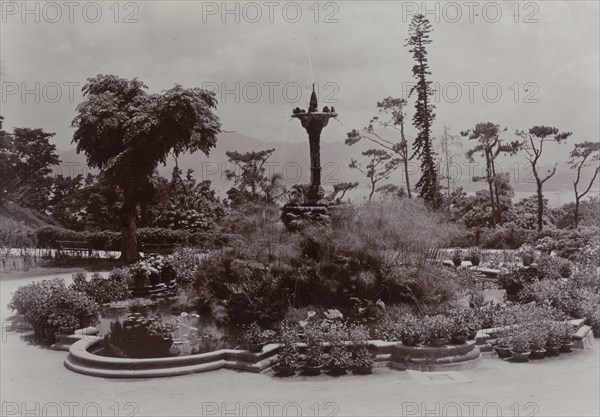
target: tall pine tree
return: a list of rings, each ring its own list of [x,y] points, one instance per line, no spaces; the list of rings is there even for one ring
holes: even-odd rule
[[[409,37],[406,44],[410,50],[416,63],[412,70],[417,83],[412,88],[409,95],[416,93],[415,113],[413,117],[413,124],[419,132],[413,144],[413,157],[417,157],[421,163],[421,176],[416,185],[420,196],[433,208],[439,208],[442,201],[435,161],[435,152],[432,146],[431,128],[435,117],[434,111],[435,107],[431,101],[434,92],[431,81],[426,80],[431,73],[428,66],[426,45],[432,42],[428,34],[432,31],[430,22],[424,15],[418,14],[413,17],[409,27]]]

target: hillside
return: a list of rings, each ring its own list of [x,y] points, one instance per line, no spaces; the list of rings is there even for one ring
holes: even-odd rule
[[[36,212],[30,209],[21,207],[15,204],[10,203],[5,207],[0,207],[0,227],[5,224],[11,222],[15,222],[23,224],[27,229],[35,230],[47,226],[55,224],[51,219]]]
[[[227,160],[226,152],[235,150],[242,152],[275,148],[276,150],[269,160],[268,168],[283,175],[288,187],[294,184],[309,183],[309,150],[308,141],[295,143],[272,141],[266,142],[237,133],[224,133],[219,136],[216,147],[208,157],[199,152],[182,156],[179,160],[179,165],[183,170],[192,169],[197,179],[209,179],[219,195],[223,197],[232,184],[225,177],[225,170],[234,168]],[[359,189],[347,195],[353,199],[360,199],[368,194],[368,181],[361,173],[348,167],[351,157],[361,161],[361,152],[373,146],[367,140],[350,147],[342,141],[321,143],[322,182],[325,189],[329,191],[334,183],[356,181],[360,183]],[[563,147],[559,158],[553,158],[549,152],[548,164],[543,166],[543,170],[550,170],[555,162],[559,162],[556,175],[544,185],[552,206],[571,201],[573,173],[566,164],[568,153]],[[519,156],[499,158],[498,165],[501,171],[510,173],[512,185],[518,199],[535,193],[535,185],[528,162],[522,152]],[[461,186],[468,192],[474,192],[485,187],[482,182],[475,183],[471,181],[472,175],[483,175],[484,161],[476,160],[476,165],[470,164],[463,155],[467,148],[463,147],[455,151],[454,161],[450,176],[455,179],[453,186]],[[89,172],[84,155],[78,154],[73,150],[60,153],[61,165],[56,170],[64,175],[80,174]],[[412,160],[410,164],[410,177],[412,186],[418,179],[418,161]],[[404,185],[401,170],[397,170],[386,182]],[[165,166],[159,166],[160,175],[169,177],[174,164],[172,160]],[[593,190],[597,194],[598,186]],[[324,130],[323,137],[328,134]]]

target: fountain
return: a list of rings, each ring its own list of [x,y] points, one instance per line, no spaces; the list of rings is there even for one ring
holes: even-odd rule
[[[301,218],[307,218],[319,219],[320,216],[329,214],[329,204],[323,202],[324,193],[321,184],[320,143],[321,132],[328,123],[330,118],[338,117],[333,106],[330,110],[326,105],[319,113],[317,97],[313,83],[313,89],[310,100],[308,111],[297,107],[293,111],[292,117],[300,120],[302,126],[308,133],[310,156],[310,183],[306,196],[306,201],[284,205],[282,216],[283,222],[289,226],[295,220]]]

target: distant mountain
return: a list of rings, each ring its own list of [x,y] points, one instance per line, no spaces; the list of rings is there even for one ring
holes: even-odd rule
[[[236,168],[227,162],[226,151],[244,152],[276,148],[269,161],[268,169],[272,172],[282,173],[289,188],[294,184],[308,183],[310,179],[309,145],[308,141],[296,143],[282,142],[266,142],[237,133],[221,133],[218,139],[216,148],[212,149],[209,157],[200,152],[183,155],[178,162],[182,170],[192,169],[197,179],[209,179],[219,195],[224,196],[231,183],[225,179],[225,170]],[[322,182],[325,189],[329,191],[335,182],[360,182],[360,188],[348,196],[355,200],[368,195],[369,190],[368,181],[361,173],[348,167],[351,158],[362,160],[361,152],[376,145],[365,140],[353,146],[348,146],[341,142],[321,143]],[[499,158],[498,164],[502,172],[510,172],[511,182],[518,196],[523,197],[535,192],[535,185],[526,156],[522,153],[516,156]],[[485,164],[484,160],[476,159],[477,165],[469,164],[464,155],[465,149],[461,149],[460,154],[454,157],[450,176],[454,179],[453,186],[462,186],[468,193],[485,188],[485,183],[470,181],[473,175],[483,175]],[[544,172],[552,169],[554,162],[559,162],[556,175],[546,183],[545,190],[553,193],[564,194],[563,203],[571,198],[574,173],[566,164],[569,152],[563,152],[559,158],[542,167]],[[61,164],[56,171],[68,175],[91,172],[87,166],[85,156],[72,150],[59,153]],[[411,186],[418,180],[418,160],[410,160]],[[402,171],[398,169],[385,183],[404,184]],[[159,166],[160,174],[169,178],[174,164],[172,160],[165,166]]]

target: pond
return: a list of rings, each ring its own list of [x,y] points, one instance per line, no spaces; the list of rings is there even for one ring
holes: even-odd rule
[[[153,358],[190,355],[209,352],[221,349],[238,348],[242,329],[238,326],[225,326],[216,323],[212,318],[185,311],[179,312],[178,304],[176,299],[165,299],[153,305],[135,308],[133,313],[131,309],[103,309],[100,320],[96,326],[104,338],[100,348],[92,353],[104,356],[131,358]]]

